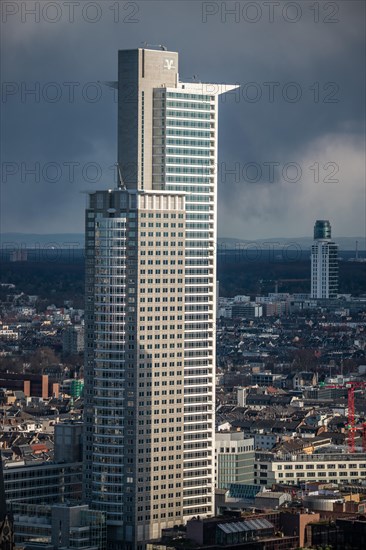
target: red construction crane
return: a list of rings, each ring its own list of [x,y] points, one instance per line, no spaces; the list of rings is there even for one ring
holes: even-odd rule
[[[366,452],[366,422],[359,426],[355,426],[355,407],[354,400],[355,388],[366,388],[366,382],[350,381],[352,382],[347,382],[343,385],[331,385],[326,387],[331,388],[340,388],[344,389],[348,388],[348,440],[347,438],[348,446],[348,450],[351,454],[355,452],[355,435],[356,431],[362,430],[362,443],[363,451]]]
[[[366,453],[366,422],[360,426],[355,426],[355,407],[354,400],[355,388],[366,388],[366,382],[350,382],[346,384],[346,388],[348,385],[348,430],[348,448],[349,452],[354,453],[355,451],[355,434],[357,430],[362,430],[362,443],[363,449]]]

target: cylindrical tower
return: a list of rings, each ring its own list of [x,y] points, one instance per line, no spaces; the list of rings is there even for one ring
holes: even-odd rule
[[[331,226],[329,221],[327,220],[317,220],[314,227],[314,240],[323,239],[331,239]]]

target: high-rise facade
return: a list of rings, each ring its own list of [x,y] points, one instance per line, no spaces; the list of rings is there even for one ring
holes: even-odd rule
[[[215,465],[216,486],[221,489],[229,489],[231,484],[235,483],[248,484],[253,484],[254,480],[254,463],[255,451],[254,438],[247,438],[243,432],[228,432],[222,431],[215,434]]]
[[[215,253],[216,223],[218,94],[236,87],[180,82],[178,75],[178,53],[161,50],[136,49],[119,52],[118,109],[118,163],[120,182],[119,189],[91,192],[86,216],[86,322],[84,477],[84,497],[95,508],[107,513],[109,548],[138,548],[146,540],[159,537],[162,529],[183,523],[195,515],[206,516],[214,514],[214,413],[216,278]]]
[[[318,299],[336,298],[338,290],[338,245],[331,240],[331,226],[328,220],[317,220],[314,227],[314,242],[311,248],[311,297]]]

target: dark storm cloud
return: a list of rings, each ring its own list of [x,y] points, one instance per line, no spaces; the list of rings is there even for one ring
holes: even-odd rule
[[[242,85],[239,92],[229,94],[220,104],[219,159],[219,231],[221,235],[248,238],[310,234],[315,217],[330,218],[336,234],[363,234],[365,225],[364,146],[364,3],[348,1],[321,3],[293,2],[225,2],[120,2],[116,14],[116,2],[101,2],[80,2],[71,23],[64,2],[59,2],[62,17],[55,23],[48,22],[57,15],[52,9],[38,22],[21,13],[7,16],[3,25],[2,82],[7,94],[3,100],[2,136],[7,140],[2,152],[2,231],[65,232],[82,230],[85,199],[80,191],[113,185],[116,154],[116,104],[113,91],[97,82],[115,80],[117,76],[117,49],[139,47],[145,41],[154,44],[164,44],[180,53],[180,76],[183,81],[195,75],[204,82],[224,82]],[[26,89],[38,82],[39,103],[26,94]],[[92,24],[88,19],[99,17],[92,4],[100,6],[99,20]],[[82,17],[81,9],[89,4],[89,8]],[[36,174],[26,173],[32,167]]]

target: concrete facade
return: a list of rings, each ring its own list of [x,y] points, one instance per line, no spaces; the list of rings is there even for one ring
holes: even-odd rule
[[[199,83],[180,83],[178,76],[178,53],[161,50],[139,49],[119,52],[118,83],[118,165],[120,177],[119,189],[92,193],[86,216],[86,320],[84,497],[92,507],[107,512],[110,549],[135,548],[146,540],[160,536],[161,530],[186,521],[196,515],[206,516],[214,513],[214,403],[216,280],[214,246],[216,235],[217,95],[233,88]]]
[[[286,455],[280,456],[270,452],[263,452],[257,451],[254,469],[255,483],[271,487],[274,483],[299,484],[314,481],[332,482],[337,483],[366,480],[366,453],[334,453]]]
[[[219,432],[215,434],[215,469],[216,487],[222,489],[228,489],[231,483],[253,484],[254,478],[254,438],[246,438],[243,432]]]

